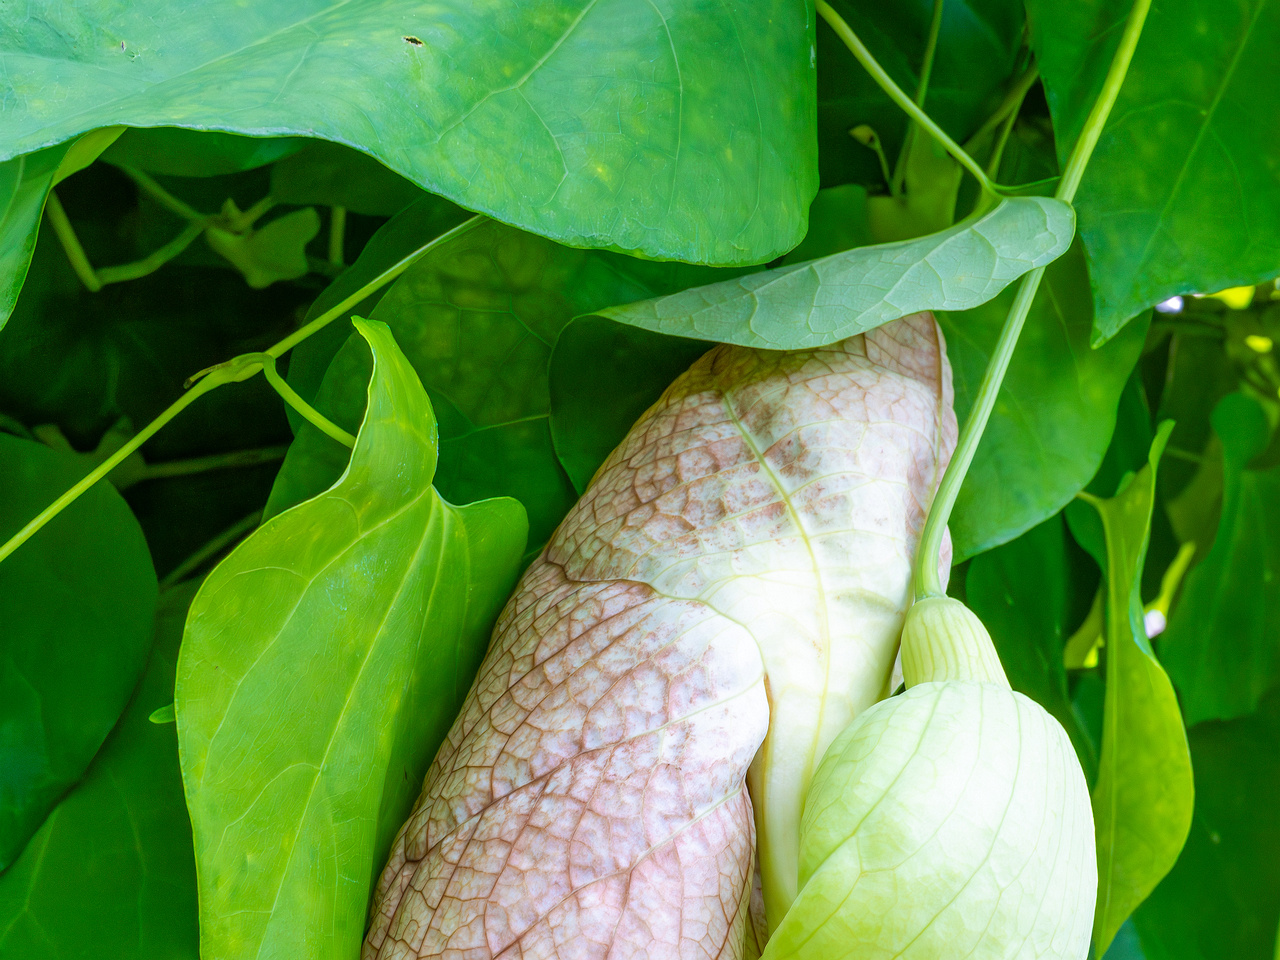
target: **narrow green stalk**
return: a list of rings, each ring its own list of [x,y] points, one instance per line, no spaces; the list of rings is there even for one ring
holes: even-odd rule
[[[309,422],[327,435],[350,449],[354,448],[356,440],[355,436],[333,423],[308,403],[277,373],[273,356],[263,355],[263,373],[266,379],[282,398]]]
[[[165,207],[182,218],[195,222],[204,222],[208,219],[206,215],[201,213],[171,194],[146,173],[131,167],[122,165],[118,168],[132,179],[138,186],[151,195]]]
[[[332,206],[331,213],[328,247],[328,258],[330,263],[339,267],[344,266],[344,248],[346,217],[347,212],[344,206]]]
[[[432,249],[468,232],[484,220],[483,216],[477,215],[437,237],[408,255],[364,285],[333,307],[268,349],[266,353],[277,359],[290,349],[345,313],[375,291],[398,277],[421,257]]]
[[[232,232],[239,233],[244,233],[250,229],[254,223],[275,206],[277,202],[272,196],[268,195],[243,212],[231,222]]]
[[[76,275],[90,292],[98,292],[102,285],[83,248],[56,193],[51,190],[46,201],[45,213],[57,236]]]
[[[1019,336],[1044,273],[1043,267],[1032,270],[1023,278],[986,370],[973,407],[961,431],[955,452],[939,486],[928,516],[917,553],[914,583],[916,599],[946,595],[938,569],[942,539],[958,494],[977,449],[995,403]],[[1067,203],[1072,201],[1125,77],[1150,6],[1150,0],[1135,0],[1118,48],[1114,56],[1102,89],[1069,159],[1055,197]]]
[[[202,381],[189,391],[84,478],[56,499],[53,503],[34,518],[0,547],[0,562],[9,556],[54,517],[131,455],[175,416],[201,396],[225,382],[211,376]]]
[[[828,23],[862,65],[888,96],[922,128],[935,138],[959,164],[972,174],[985,191],[996,193],[996,187],[979,164],[958,144],[948,135],[898,86],[873,56],[842,17],[824,0],[817,0],[816,10]]]
[[[179,235],[144,258],[127,264],[104,267],[97,270],[97,277],[102,285],[137,279],[151,274],[182,253],[206,229],[202,223],[190,223]]]
[[[138,476],[138,482],[199,474],[211,471],[257,465],[282,460],[287,453],[288,445],[282,444],[269,447],[243,450],[201,457],[150,464],[141,470]]]
[[[944,4],[944,0],[934,0],[931,20],[916,93],[915,103],[919,108],[924,109],[941,26]],[[906,160],[917,132],[916,126],[910,125],[907,130],[895,168],[894,176],[890,186],[891,195],[897,195],[901,190],[905,176]]]
[[[141,431],[82,480],[64,493],[0,547],[0,562],[6,558],[83,493],[108,474],[197,398],[226,383],[242,381],[265,369],[267,359],[273,361],[360,302],[377,289],[393,280],[428,251],[472,229],[485,218],[477,215],[425,244],[377,276],[341,302],[263,353],[244,355],[199,372],[187,381],[188,390]],[[285,384],[297,400],[302,399]]]

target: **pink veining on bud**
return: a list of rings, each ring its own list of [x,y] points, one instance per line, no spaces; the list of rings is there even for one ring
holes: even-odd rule
[[[910,563],[930,499],[956,439],[949,372],[940,332],[930,315],[918,314],[831,346],[792,354],[717,346],[675,382],[612,454],[507,604],[468,702],[433,764],[414,812],[399,834],[377,892],[364,958],[522,958],[526,960],[738,958],[759,948],[761,897],[752,898],[753,853],[759,831],[764,906],[774,924],[794,893],[799,814],[807,784],[829,741],[857,714],[887,693],[899,631],[910,596]]]

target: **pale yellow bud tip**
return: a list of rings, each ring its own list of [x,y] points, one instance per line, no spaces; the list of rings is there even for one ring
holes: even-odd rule
[[[1006,688],[1010,686],[988,632],[979,619],[960,601],[946,597],[934,597],[916,602],[907,613],[901,640],[901,658],[905,684],[909,688],[919,683],[962,680],[997,684]]]

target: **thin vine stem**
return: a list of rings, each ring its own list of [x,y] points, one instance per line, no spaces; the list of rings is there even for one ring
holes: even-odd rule
[[[328,436],[350,449],[354,449],[356,437],[325,417],[295,391],[277,372],[274,358],[263,354],[263,373],[268,382],[285,401],[305,419]]]
[[[938,126],[893,80],[875,58],[844,19],[824,0],[817,0],[816,10],[827,22],[880,87],[910,118],[942,144],[949,154],[975,178],[985,191],[993,194],[998,193],[997,187],[978,163],[957,143]]]
[[[101,291],[102,283],[87,256],[56,192],[51,190],[46,201],[45,213],[48,218],[73,270],[84,286],[91,292]]]
[[[957,497],[993,409],[1019,337],[1044,273],[1044,267],[1037,267],[1023,278],[983,377],[976,399],[959,437],[956,449],[939,485],[925,525],[917,555],[914,583],[916,599],[944,596],[945,590],[938,570],[942,539]],[[1103,86],[1069,158],[1054,198],[1069,203],[1073,200],[1090,158],[1124,81],[1152,0],[1135,0]]]
[[[486,218],[477,215],[429,241],[363,285],[356,291],[306,325],[260,354],[243,355],[198,373],[188,380],[186,392],[111,456],[42,511],[0,547],[0,563],[8,557],[59,513],[131,455],[168,423],[198,398],[224,384],[248,379],[264,369],[266,357],[274,360],[340,316],[378,289],[396,278],[418,259],[434,248],[472,229]]]
[[[207,223],[208,217],[176,197],[163,188],[157,181],[142,171],[126,165],[120,165],[119,169],[129,177],[141,188],[172,212],[183,218],[193,222]]]
[[[930,26],[918,81],[915,102],[920,109],[924,109],[941,28],[944,0],[934,0]],[[895,166],[894,176],[890,185],[891,195],[896,195],[901,191],[905,177],[907,158],[917,131],[913,124],[908,129]]]

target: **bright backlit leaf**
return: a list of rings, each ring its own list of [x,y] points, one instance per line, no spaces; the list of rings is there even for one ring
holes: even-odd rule
[[[466,206],[573,245],[606,247],[692,261],[732,264],[762,263],[798,243],[817,178],[814,126],[814,12],[795,0],[660,0],[542,0],[516,5],[450,0],[426,6],[414,0],[285,0],[230,9],[210,0],[84,0],[73,5],[45,0],[1,11],[0,153],[6,160],[104,125],[173,126],[263,136],[301,134],[361,148],[416,183]]]
[[[111,485],[100,482],[0,564],[0,870],[12,863],[53,807],[82,776],[125,707],[144,668],[152,634],[157,591],[155,575],[142,531],[125,502]],[[0,542],[6,540],[47,505],[55,494],[79,481],[87,471],[75,454],[52,450],[42,444],[0,433]]]
[[[1098,777],[1093,793],[1099,879],[1093,938],[1098,952],[1103,954],[1123,922],[1173,867],[1190,829],[1194,792],[1190,755],[1178,702],[1169,678],[1154,655],[1145,632],[1140,587],[1155,497],[1156,467],[1173,424],[1166,422],[1157,433],[1147,464],[1110,499],[1088,498],[1100,517],[1105,548],[1100,550],[1096,535],[1083,532],[1094,519],[1082,520],[1080,540],[1103,568],[1105,582],[1106,692]],[[1071,508],[1082,514],[1091,509],[1079,503]]]
[[[24,282],[35,246],[37,232],[46,198],[60,164],[70,148],[71,144],[64,144],[0,163],[0,329],[4,326],[12,311]]]
[[[348,468],[334,488],[268,521],[211,573],[192,606],[177,673],[176,706],[181,756],[200,879],[202,954],[233,960],[252,957],[324,958],[356,955],[364,928],[371,883],[418,790],[428,764],[457,712],[486,646],[489,630],[514,578],[527,527],[519,503],[501,499],[454,508],[431,487],[437,456],[435,422],[425,393],[385,324],[357,321],[375,356],[365,418]]]
[[[984,214],[937,233],[912,240],[852,249],[803,264],[789,265],[655,299],[599,311],[602,316],[660,333],[770,349],[797,349],[833,343],[912,313],[928,310],[968,310],[990,300],[1014,280],[1035,267],[1048,264],[1068,249],[1074,228],[1073,213],[1068,205],[1042,197],[1008,199]]]

